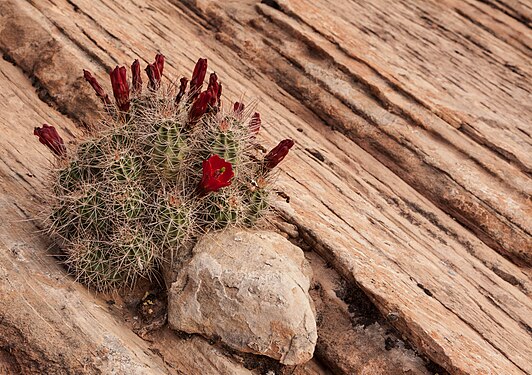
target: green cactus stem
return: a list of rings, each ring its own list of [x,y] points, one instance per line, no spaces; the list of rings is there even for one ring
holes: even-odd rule
[[[246,226],[250,227],[256,224],[257,221],[262,217],[269,207],[269,191],[265,189],[261,188],[255,188],[254,191],[249,192],[246,201],[246,211],[244,219],[244,222]]]
[[[223,193],[211,193],[205,200],[205,204],[203,209],[206,225],[216,229],[222,229],[237,222],[239,217],[239,213],[241,209],[239,203],[239,199],[235,196],[228,196]]]
[[[162,175],[168,180],[175,179],[179,173],[183,170],[183,165],[186,161],[188,152],[187,139],[180,129],[181,128],[180,124],[174,121],[167,121],[161,125],[153,142],[153,154],[152,159],[157,169],[160,170]]]
[[[239,139],[236,134],[236,133],[231,130],[227,130],[225,131],[221,131],[216,134],[214,138],[211,142],[210,151],[211,154],[215,154],[219,156],[225,160],[233,164],[237,164],[239,155],[241,149]]]
[[[182,245],[187,238],[190,230],[192,226],[190,208],[186,207],[179,199],[172,196],[170,196],[159,203],[156,214],[157,219],[156,236],[162,247],[173,250]]]

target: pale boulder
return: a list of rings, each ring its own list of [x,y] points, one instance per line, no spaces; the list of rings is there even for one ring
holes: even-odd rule
[[[172,328],[189,333],[198,333],[209,338],[220,338],[223,342],[236,350],[269,356],[287,365],[301,364],[312,358],[317,338],[317,333],[313,303],[308,293],[310,285],[311,271],[302,251],[280,235],[270,232],[254,232],[234,229],[207,235],[194,248],[192,259],[180,272],[176,282],[172,284],[169,294],[168,321]]]

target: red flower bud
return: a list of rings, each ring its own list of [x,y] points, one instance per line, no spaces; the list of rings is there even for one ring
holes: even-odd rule
[[[290,149],[294,144],[294,141],[290,139],[286,139],[281,141],[278,145],[267,154],[264,159],[264,164],[265,168],[271,170],[281,162],[288,153]]]
[[[222,83],[220,82],[219,84],[217,96],[217,101],[219,107],[221,104],[222,87]]]
[[[200,194],[205,195],[210,192],[215,192],[224,187],[231,185],[231,179],[235,176],[231,164],[218,156],[215,154],[202,162],[203,172],[202,179],[199,185]]]
[[[243,112],[245,107],[243,103],[239,102],[235,102],[233,108],[233,109],[235,116],[240,117],[242,116]]]
[[[105,91],[94,76],[87,70],[83,70],[85,80],[90,84],[95,91],[97,95],[102,101],[105,104],[111,104],[109,97]]]
[[[127,80],[127,71],[125,67],[120,67],[116,66],[114,70],[110,74],[111,81],[113,92],[118,108],[122,111],[127,112],[130,107],[129,90],[129,86]]]
[[[190,95],[194,98],[199,94],[202,88],[206,73],[207,69],[207,59],[200,58],[197,62],[195,66],[190,84]]]
[[[148,86],[151,90],[156,91],[160,87],[161,79],[163,73],[165,57],[161,54],[157,54],[155,58],[155,62],[151,64],[148,64],[145,70],[149,78],[149,82]]]
[[[260,113],[256,112],[252,115],[250,122],[249,123],[249,128],[252,139],[253,138],[259,133],[261,126],[261,122]]]
[[[55,128],[44,123],[42,128],[38,127],[34,128],[34,135],[38,136],[40,142],[48,147],[52,152],[58,156],[63,156],[66,152],[66,148],[64,144],[63,140],[59,135]]]
[[[140,95],[142,91],[142,81],[140,69],[140,64],[138,59],[135,59],[131,66],[132,78],[133,93],[136,95]]]
[[[226,132],[230,128],[230,124],[228,120],[224,118],[220,121],[219,128],[222,132]]]
[[[188,79],[183,77],[183,78],[180,79],[180,86],[179,91],[176,97],[175,102],[176,105],[180,103],[181,100],[185,94],[186,89],[188,81]]]
[[[220,103],[219,100],[221,96],[221,83],[218,82],[218,79],[216,73],[211,73],[210,75],[209,82],[207,90],[211,92],[211,99],[209,105],[213,108],[217,107]]]
[[[155,58],[155,63],[159,71],[161,76],[162,76],[164,67],[165,59],[164,55],[159,53],[158,53]]]
[[[201,93],[193,104],[191,109],[189,113],[189,122],[194,123],[197,121],[206,113],[208,106],[211,101],[213,96],[211,91],[205,91]]]

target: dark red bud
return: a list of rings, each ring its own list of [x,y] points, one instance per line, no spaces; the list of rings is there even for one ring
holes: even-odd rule
[[[256,112],[252,115],[250,122],[249,123],[249,127],[250,133],[253,139],[259,133],[261,126],[261,122],[260,113]]]
[[[63,140],[59,135],[55,128],[46,124],[43,124],[42,128],[38,127],[34,128],[34,135],[38,136],[40,142],[48,147],[52,152],[58,156],[62,156],[66,154],[66,148],[64,144]]]
[[[155,58],[155,63],[158,69],[161,76],[163,75],[164,66],[165,60],[165,56],[162,54],[158,53]]]
[[[180,103],[181,100],[185,94],[186,89],[188,81],[188,79],[183,77],[183,78],[180,79],[180,86],[179,91],[176,97],[175,103],[176,105]]]
[[[162,76],[164,67],[164,63],[165,59],[163,54],[157,54],[155,58],[155,62],[151,64],[148,64],[145,70],[147,74],[149,79],[148,88],[152,90],[152,91],[156,91],[160,86]]]
[[[218,81],[217,76],[215,73],[211,73],[207,90],[211,92],[211,100],[209,104],[212,108],[215,108],[219,106],[219,98],[221,94],[221,85]]]
[[[209,77],[208,89],[215,89],[217,93],[218,83],[218,79],[216,73],[211,73]]]
[[[203,91],[198,97],[193,104],[191,109],[189,113],[189,122],[194,123],[200,119],[205,113],[207,111],[208,105],[211,101],[212,95],[211,91]]]
[[[120,67],[116,66],[114,70],[110,74],[111,81],[113,92],[118,108],[122,111],[126,112],[130,109],[129,91],[129,86],[127,80],[127,71],[125,67]]]
[[[109,97],[105,91],[94,76],[90,73],[90,71],[84,69],[83,71],[85,80],[90,84],[95,91],[97,96],[101,99],[104,104],[111,104]]]
[[[207,69],[207,59],[200,58],[197,62],[195,66],[190,84],[190,93],[191,97],[195,98],[200,92],[202,88],[206,73]]]
[[[234,115],[238,117],[242,117],[243,113],[245,107],[243,103],[239,102],[235,102],[233,106]]]
[[[220,81],[219,85],[217,97],[218,106],[222,105],[221,104],[222,87],[222,83]]]
[[[133,93],[136,95],[140,95],[142,91],[142,81],[140,68],[140,64],[138,59],[135,59],[131,66],[132,78]]]
[[[264,159],[264,164],[265,168],[271,170],[281,162],[288,153],[290,149],[294,144],[294,141],[290,139],[286,139],[281,141],[278,145],[267,154]]]

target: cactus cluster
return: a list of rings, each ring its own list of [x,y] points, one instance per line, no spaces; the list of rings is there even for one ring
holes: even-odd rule
[[[254,226],[268,210],[272,181],[271,170],[284,158],[294,142],[286,139],[266,155],[255,140],[261,125],[260,114],[246,112],[242,103],[236,103],[227,111],[221,104],[222,85],[215,73],[210,74],[207,90],[202,91],[207,69],[207,59],[198,60],[191,79],[181,78],[179,87],[171,85],[164,87],[161,82],[165,58],[159,53],[154,62],[146,67],[149,83],[144,91],[138,59],[131,65],[132,81],[128,82],[126,67],[117,67],[110,73],[115,105],[91,73],[85,70],[84,76],[103,103],[108,116],[96,134],[78,144],[75,150],[67,150],[55,128],[47,125],[35,129],[34,134],[57,155],[59,167],[53,181],[54,202],[48,220],[50,233],[59,240],[67,255],[67,264],[79,281],[97,290],[108,290],[131,285],[140,277],[149,277],[161,263],[177,255],[185,244],[195,240],[205,231],[225,228],[230,225]]]

